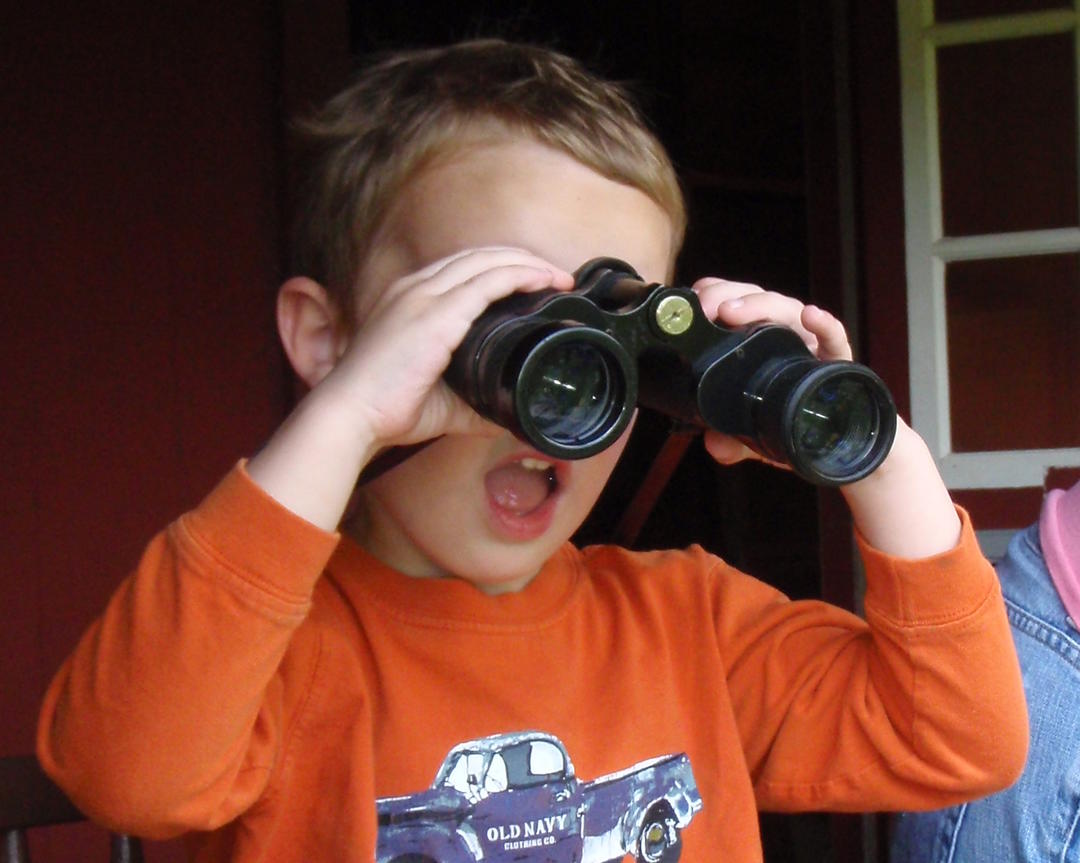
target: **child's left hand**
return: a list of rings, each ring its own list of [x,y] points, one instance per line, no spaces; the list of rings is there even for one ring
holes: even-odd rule
[[[887,458],[871,475],[841,488],[858,528],[868,543],[886,553],[905,558],[922,558],[953,548],[960,537],[960,521],[926,443],[902,419],[898,419],[896,438]],[[829,313],[817,307],[755,285],[707,277],[691,286],[698,295],[704,312],[722,326],[737,327],[757,321],[767,321],[789,326],[802,337],[813,355],[822,361],[851,360],[853,353],[843,324]],[[737,438],[707,430],[704,441],[708,451],[719,463],[728,464],[751,458],[786,468],[761,456]]]
[[[757,285],[715,278],[702,278],[692,285],[707,316],[721,325],[734,328],[755,322],[767,321],[784,325],[796,331],[819,360],[852,360],[852,350],[843,324],[830,313],[813,305],[805,305],[798,299],[772,291],[767,291]],[[731,464],[750,458],[782,467],[788,466],[765,458],[737,438],[708,429],[704,437],[705,446],[714,459],[723,464]]]

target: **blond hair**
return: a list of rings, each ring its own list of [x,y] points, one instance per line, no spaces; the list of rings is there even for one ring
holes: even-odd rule
[[[300,134],[295,173],[300,178],[295,205],[292,253],[294,270],[323,284],[344,309],[352,309],[354,281],[390,204],[406,183],[432,159],[466,140],[470,129],[493,122],[513,135],[521,135],[566,153],[604,177],[642,190],[670,216],[674,250],[681,245],[686,219],[682,194],[670,159],[622,86],[597,78],[575,60],[546,48],[490,38],[391,54],[370,65],[355,82],[297,128]]]

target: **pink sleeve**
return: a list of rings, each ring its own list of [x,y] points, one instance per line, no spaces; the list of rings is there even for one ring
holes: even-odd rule
[[[1069,615],[1073,621],[1080,622],[1080,481],[1066,491],[1056,489],[1049,492],[1045,499],[1039,524],[1040,542],[1048,570]]]

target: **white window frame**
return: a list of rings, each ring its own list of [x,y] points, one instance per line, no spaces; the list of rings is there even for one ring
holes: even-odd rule
[[[952,449],[945,294],[945,267],[948,262],[1080,252],[1080,225],[1058,229],[957,237],[943,236],[937,92],[937,47],[1072,32],[1075,56],[1080,57],[1080,0],[1075,0],[1072,9],[983,18],[943,24],[934,22],[933,0],[897,0],[900,48],[909,344],[909,373],[913,427],[928,441],[948,487],[958,489],[1042,487],[1048,468],[1080,466],[1080,447],[957,453]]]

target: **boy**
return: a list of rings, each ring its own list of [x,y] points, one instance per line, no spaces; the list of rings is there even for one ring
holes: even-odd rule
[[[888,459],[872,476],[846,488],[868,569],[867,622],[820,603],[794,603],[699,550],[634,554],[613,548],[574,549],[567,543],[609,476],[623,444],[581,462],[553,462],[473,413],[440,379],[451,352],[488,303],[516,291],[572,287],[571,269],[598,255],[625,259],[649,281],[670,277],[683,230],[683,207],[670,162],[618,88],[595,80],[576,64],[546,50],[486,41],[395,56],[373,67],[316,120],[296,243],[302,273],[279,291],[278,320],[284,350],[310,391],[260,453],[236,468],[204,502],[161,534],[57,676],[45,699],[39,733],[40,759],[80,806],[105,824],[156,838],[187,833],[197,860],[614,860],[629,854],[640,860],[761,860],[755,808],[848,810],[937,806],[1004,786],[1023,765],[1026,720],[1016,664],[993,572],[977,551],[970,527],[952,505],[923,443],[902,423]],[[706,313],[731,326],[767,318],[794,327],[822,359],[851,358],[842,324],[825,312],[746,284],[706,278],[695,284]],[[381,450],[437,438],[433,444],[359,489],[355,512],[348,508],[361,469]],[[739,442],[710,433],[708,450],[724,463],[750,455]]]

